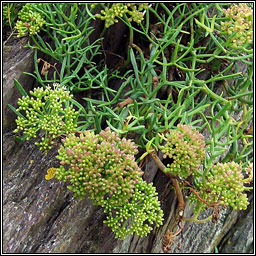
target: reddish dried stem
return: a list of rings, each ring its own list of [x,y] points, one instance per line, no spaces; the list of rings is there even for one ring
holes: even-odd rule
[[[198,192],[193,188],[191,186],[189,182],[185,181],[184,183],[189,186],[190,191],[193,193],[194,193],[194,194],[198,199],[204,203],[209,207],[213,207],[217,204],[216,203],[210,204],[199,196]]]

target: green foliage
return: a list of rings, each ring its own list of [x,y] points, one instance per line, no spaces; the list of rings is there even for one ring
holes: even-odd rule
[[[35,50],[35,66],[36,74],[28,74],[38,80],[39,83],[44,87],[50,82],[56,82],[66,86],[71,92],[80,92],[105,88],[108,81],[106,74],[107,71],[102,62],[98,64],[98,68],[96,68],[96,64],[93,60],[95,56],[103,54],[99,51],[101,38],[98,39],[91,43],[89,38],[93,31],[93,30],[90,24],[90,17],[86,10],[87,9],[80,10],[77,3],[72,4],[46,3],[42,3],[35,8],[45,17],[45,19],[47,26],[41,27],[41,30],[51,39],[52,43],[51,45],[43,40],[43,39],[39,34],[31,35],[32,43],[29,42],[27,46]],[[43,76],[38,69],[38,62],[37,53],[38,51],[42,52],[57,61],[61,66],[59,70],[53,70],[53,79],[48,79],[48,71]],[[107,89],[108,93],[113,93],[108,87]]]
[[[41,142],[36,142],[36,145],[39,145],[41,150],[45,150],[46,151],[51,148],[54,143],[54,140],[59,136],[64,134],[68,134],[72,132],[76,129],[76,125],[75,121],[78,116],[78,112],[76,112],[72,105],[69,103],[73,96],[67,91],[66,91],[64,87],[60,88],[58,84],[53,84],[53,89],[49,86],[44,89],[40,87],[29,92],[32,97],[28,96],[24,96],[18,100],[18,105],[20,106],[17,110],[18,113],[25,112],[25,116],[19,116],[16,120],[17,127],[14,132],[22,131],[25,136],[27,140],[37,137],[40,130],[45,131],[45,136],[41,140]]]
[[[3,3],[2,8],[2,12],[3,24],[4,26],[8,26],[12,29],[15,24],[15,23],[18,18],[18,13],[21,8],[26,4],[24,3]]]
[[[172,130],[167,134],[165,139],[166,141],[165,145],[159,147],[163,154],[164,158],[168,157],[172,163],[167,165],[167,168],[163,171],[168,172],[177,175],[185,179],[191,175],[196,175],[199,168],[201,164],[205,157],[205,145],[204,138],[197,130],[193,130],[191,126],[181,125],[179,124],[176,130]]]

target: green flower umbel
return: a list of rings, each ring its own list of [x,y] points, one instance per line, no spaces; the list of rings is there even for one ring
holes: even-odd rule
[[[28,34],[30,35],[34,35],[38,33],[46,22],[43,17],[42,14],[37,11],[34,7],[37,7],[43,4],[41,3],[36,3],[30,4],[32,3],[27,3],[18,14],[19,19],[16,24],[16,29],[18,30],[18,34],[17,37],[22,37]]]
[[[105,20],[105,27],[107,28],[113,24],[118,22],[117,18],[121,17],[121,19],[124,15],[124,14],[128,15],[129,18],[128,18],[130,22],[135,21],[133,22],[139,23],[138,24],[142,22],[143,18],[143,14],[144,10],[148,9],[148,4],[146,3],[113,3],[110,8],[109,8],[104,5],[103,4],[104,10],[101,10],[101,14],[96,14],[95,17],[102,19],[100,20]],[[97,5],[92,3],[91,8],[93,8]]]
[[[201,163],[205,156],[205,146],[204,137],[196,130],[192,129],[192,126],[188,126],[179,124],[176,130],[172,130],[167,134],[165,139],[166,141],[165,145],[160,147],[160,148],[163,153],[163,157],[166,158],[168,157],[170,159],[170,163],[167,164],[167,168],[163,172],[169,172],[175,175],[177,175],[185,179],[192,174],[196,175],[198,169]]]
[[[141,177],[143,173],[138,166],[135,160],[135,156],[138,152],[137,147],[131,140],[121,139],[118,134],[112,132],[107,128],[96,135],[90,131],[85,131],[78,136],[70,135],[63,139],[63,145],[59,150],[59,154],[57,157],[60,161],[61,166],[56,171],[56,178],[71,183],[67,188],[74,192],[75,196],[81,199],[87,194],[94,204],[104,207],[104,212],[108,214],[107,218],[104,222],[115,232],[117,238],[123,239],[128,235],[135,233],[139,236],[146,236],[152,229],[152,224],[161,225],[163,220],[163,213],[160,206],[155,189],[151,184],[147,184]]]
[[[135,185],[134,193],[132,197],[128,202],[124,202],[123,206],[111,208],[113,206],[109,206],[107,201],[105,212],[108,213],[107,219],[104,222],[116,233],[116,238],[125,239],[125,236],[135,233],[137,235],[142,237],[145,236],[153,229],[151,225],[155,223],[157,227],[162,225],[163,217],[163,212],[160,207],[160,202],[159,202],[155,188],[152,184],[148,184],[141,179],[140,182]]]
[[[219,201],[223,205],[229,205],[234,209],[245,210],[249,204],[247,196],[245,192],[246,188],[244,185],[245,181],[242,172],[242,167],[238,164],[234,162],[223,163],[218,163],[213,166],[211,174],[209,176],[207,184],[204,186],[204,190],[208,192],[205,195],[205,199],[210,203]]]
[[[239,46],[244,46],[247,44],[252,45],[253,41],[253,10],[249,7],[248,7],[246,3],[240,3],[238,4],[232,4],[231,7],[226,10],[224,10],[225,15],[228,20],[224,22],[221,22],[221,29],[223,32],[223,34],[228,34],[228,37],[229,36],[227,41],[231,40],[231,45],[233,48],[237,48]]]
[[[54,141],[58,136],[69,133],[75,130],[76,126],[75,120],[79,114],[75,110],[70,103],[72,96],[64,87],[60,88],[58,84],[53,84],[53,89],[48,85],[45,89],[41,87],[29,92],[32,97],[24,96],[18,100],[18,105],[20,106],[16,111],[21,113],[25,112],[25,115],[20,115],[16,120],[17,127],[13,132],[23,131],[23,133],[26,137],[27,140],[37,137],[39,131],[42,130],[45,132],[45,136],[40,140],[42,141],[35,144],[40,146],[40,150],[44,150],[46,151],[51,148]]]

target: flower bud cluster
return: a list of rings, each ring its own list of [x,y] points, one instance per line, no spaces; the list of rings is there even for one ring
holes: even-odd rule
[[[232,4],[231,7],[226,10],[224,10],[225,15],[229,20],[225,22],[221,22],[221,29],[223,32],[227,32],[230,37],[232,48],[236,48],[239,46],[243,46],[247,43],[252,45],[253,39],[253,10],[245,3],[241,3],[237,4]]]
[[[138,153],[137,147],[134,143],[124,138],[122,139],[108,128],[96,135],[90,131],[85,131],[78,137],[72,134],[63,139],[64,144],[59,150],[58,158],[61,162],[61,166],[56,177],[61,180],[69,181],[72,185],[68,188],[72,190],[77,197],[82,198],[88,193],[90,198],[93,200],[96,205],[100,205],[104,207],[107,199],[110,198],[112,199],[108,202],[114,206],[121,205],[131,197],[134,192],[134,187],[141,177],[143,173],[136,163],[134,155]],[[66,172],[65,165],[70,167]]]
[[[122,206],[113,208],[107,204],[104,212],[109,214],[104,222],[115,232],[116,238],[125,239],[125,236],[135,233],[137,235],[142,237],[147,235],[152,229],[151,225],[155,223],[158,228],[163,222],[163,212],[160,207],[160,203],[158,200],[158,194],[155,190],[155,188],[152,184],[148,184],[141,179],[135,186],[134,194],[130,200]]]
[[[204,187],[204,190],[208,192],[205,196],[206,201],[210,203],[219,201],[223,205],[227,205],[231,206],[235,210],[245,210],[249,204],[248,199],[246,193],[244,193],[245,189],[244,184],[244,177],[242,171],[242,167],[238,164],[234,162],[223,163],[218,163],[212,167],[212,172],[209,176],[207,182]]]
[[[177,175],[185,179],[192,174],[196,175],[201,163],[205,156],[205,146],[204,137],[196,130],[192,129],[192,126],[183,125],[179,124],[176,130],[171,130],[166,136],[166,145],[159,147],[163,153],[163,158],[169,158],[171,162],[167,164],[167,168],[163,172],[169,172],[175,175]]]
[[[57,169],[55,178],[70,183],[68,189],[74,192],[74,195],[82,200],[87,193],[94,204],[104,207],[104,211],[108,216],[105,222],[116,233],[116,237],[123,239],[128,235],[134,232],[140,236],[145,236],[153,229],[149,225],[154,223],[158,226],[162,224],[163,216],[155,189],[151,184],[147,184],[141,177],[143,173],[136,163],[134,155],[138,153],[137,146],[130,140],[122,139],[115,133],[106,128],[96,135],[91,131],[85,131],[78,136],[72,134],[63,139],[63,146],[60,147],[57,157],[60,161],[61,166]]]
[[[32,138],[36,138],[39,130],[45,130],[45,137],[39,142],[34,143],[40,146],[40,150],[47,150],[51,148],[55,138],[63,134],[67,134],[75,130],[76,125],[74,120],[77,118],[78,114],[72,106],[73,105],[65,106],[72,98],[69,91],[66,91],[64,87],[60,88],[58,84],[54,84],[53,90],[49,85],[45,88],[36,88],[32,91],[30,91],[30,95],[34,97],[24,96],[18,100],[18,105],[20,106],[17,110],[17,112],[25,111],[25,116],[19,116],[16,120],[17,127],[13,132],[23,131],[24,135],[26,135],[28,140]]]
[[[44,17],[43,17],[41,13],[37,12],[34,8],[34,6],[39,6],[43,4],[41,3],[36,3],[30,4],[32,3],[27,3],[21,10],[18,15],[19,19],[16,24],[15,28],[19,31],[17,37],[22,37],[26,35],[26,34],[33,35],[37,34],[45,23]]]
[[[95,15],[96,17],[102,19],[100,20],[105,20],[105,27],[107,28],[115,23],[119,22],[118,21],[117,17],[121,17],[122,18],[124,14],[128,14],[130,16],[129,19],[130,22],[133,21],[137,23],[141,23],[143,19],[143,11],[149,8],[147,3],[113,3],[111,7],[112,8],[105,7],[104,10],[101,10],[101,14],[97,14]],[[92,4],[91,8],[95,8],[95,4]]]

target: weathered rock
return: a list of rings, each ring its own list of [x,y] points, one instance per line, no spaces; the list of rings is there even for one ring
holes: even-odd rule
[[[21,96],[14,83],[14,79],[18,80],[22,85],[27,92],[32,88],[33,84],[33,78],[30,76],[23,73],[24,72],[33,72],[34,63],[33,59],[34,53],[31,49],[27,48],[25,50],[24,46],[26,42],[25,38],[20,40],[16,40],[16,43],[12,45],[7,45],[3,47],[3,132],[9,131],[15,127],[15,121],[16,115],[12,112],[8,106],[10,104],[17,108],[17,99]]]
[[[254,210],[252,196],[251,197],[251,203],[247,210],[242,212],[238,213],[238,221],[231,227],[229,231],[226,235],[221,242],[219,246],[219,252],[222,253],[253,253],[254,251],[253,233],[254,228],[253,223],[253,214]]]

